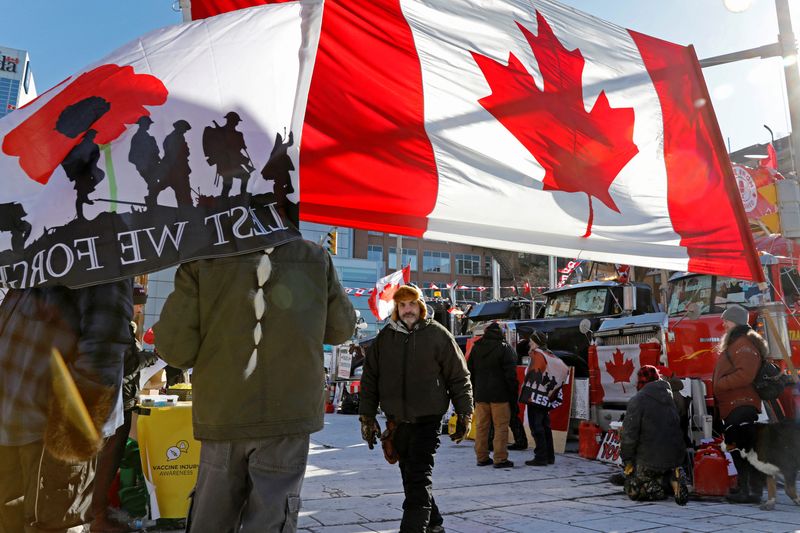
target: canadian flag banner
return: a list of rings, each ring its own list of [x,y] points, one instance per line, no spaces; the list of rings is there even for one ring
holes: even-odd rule
[[[693,48],[681,46],[618,27],[550,0],[498,0],[491,2],[439,0],[327,0],[300,143],[301,218],[310,221],[512,250],[761,280],[762,275],[724,144]],[[268,1],[262,0],[192,0],[195,19]]]
[[[410,264],[400,270],[392,273],[380,279],[376,282],[375,288],[371,290],[369,301],[369,307],[378,320],[384,320],[390,315],[394,307],[393,295],[400,286],[409,282],[410,278]]]
[[[637,373],[640,367],[640,344],[608,346],[597,346],[598,363],[600,374],[600,381],[603,391],[603,398],[605,402],[626,402],[636,393]]]
[[[149,272],[192,259],[237,254],[281,244],[301,236],[291,222],[298,222],[297,155],[322,14],[322,0],[254,8],[152,32],[80,71],[0,121],[0,288],[18,288],[56,284],[77,287]]]

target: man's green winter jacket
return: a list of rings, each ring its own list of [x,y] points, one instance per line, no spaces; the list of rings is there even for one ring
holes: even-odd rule
[[[354,310],[338,279],[329,255],[321,247],[303,240],[296,240],[277,247],[269,254],[271,271],[263,289],[265,309],[261,322],[262,338],[258,345],[257,356],[253,358],[255,318],[254,303],[258,288],[256,269],[265,253],[259,252],[231,257],[195,261],[181,265],[176,272],[174,292],[168,297],[154,330],[159,355],[172,366],[193,369],[193,424],[195,438],[214,440],[254,439],[293,434],[307,434],[322,429],[324,400],[323,343],[340,344],[353,335],[355,320]]]
[[[399,421],[420,422],[440,417],[448,410],[451,399],[458,414],[470,414],[473,410],[471,383],[464,358],[452,335],[437,322],[428,319],[417,322],[410,332],[402,322],[391,320],[380,332],[367,351],[361,383],[359,413],[365,415],[375,415],[379,404],[386,415]]]

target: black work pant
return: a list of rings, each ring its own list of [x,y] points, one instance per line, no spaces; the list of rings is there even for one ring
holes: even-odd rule
[[[439,420],[430,422],[418,423],[399,423],[394,436],[394,444],[399,456],[399,463],[405,495],[403,506],[403,515],[400,528],[400,533],[425,533],[426,528],[441,525],[443,520],[432,494],[432,473],[434,465],[434,456],[439,445]]]
[[[510,428],[513,434],[515,447],[523,448],[523,449],[528,447],[528,442],[526,433],[522,422],[519,418],[516,411],[512,408],[512,415],[510,421]],[[512,406],[518,406],[517,402],[512,402]]]
[[[762,495],[765,480],[764,475],[754,467],[745,459],[738,452],[734,451],[731,455],[737,471],[737,484],[739,489],[743,494]],[[744,405],[733,409],[725,419],[724,424],[725,427],[746,424],[750,425],[755,433],[755,427],[751,425],[758,419],[758,411],[754,406]]]
[[[529,404],[527,407],[529,426],[535,442],[534,455],[535,460],[551,463],[554,463],[555,457],[552,432],[550,422],[549,409],[544,407]]]

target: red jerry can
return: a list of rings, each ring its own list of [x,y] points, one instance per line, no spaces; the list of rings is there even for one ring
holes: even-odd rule
[[[602,442],[602,429],[595,423],[587,421],[582,421],[579,426],[579,456],[590,459],[596,459]]]
[[[694,492],[699,495],[714,496],[724,496],[728,494],[730,488],[736,484],[735,476],[729,475],[728,470],[729,461],[716,442],[699,448],[695,453],[693,474],[694,486]]]

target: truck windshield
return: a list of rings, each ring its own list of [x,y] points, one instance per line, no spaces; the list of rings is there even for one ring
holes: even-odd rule
[[[554,295],[548,299],[545,315],[546,318],[603,314],[605,311],[608,289],[604,288],[594,288],[585,290],[565,292]]]
[[[703,275],[699,275],[681,278],[670,284],[670,294],[668,308],[669,315],[679,315],[685,313],[690,304],[696,304],[700,309],[701,314],[715,314],[722,313],[727,306],[736,304],[748,307],[755,306],[762,302],[763,297],[756,283],[731,278]]]

